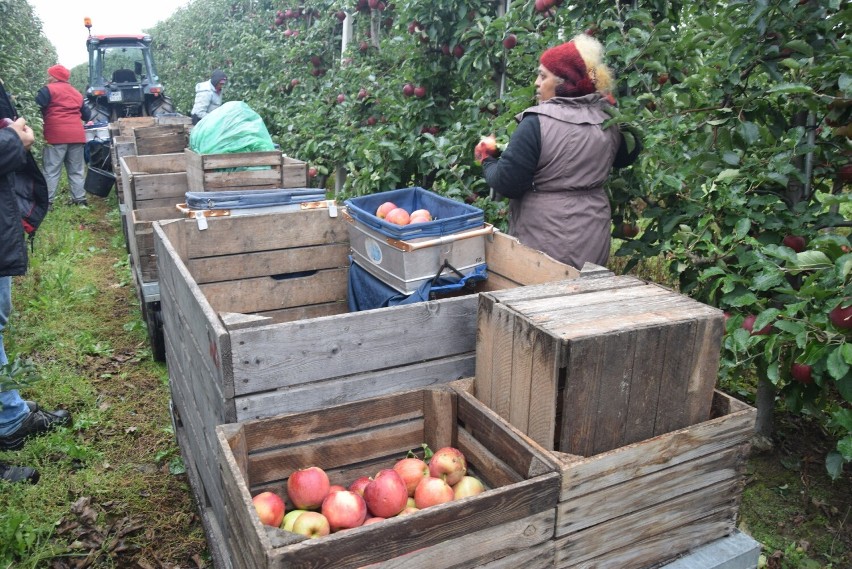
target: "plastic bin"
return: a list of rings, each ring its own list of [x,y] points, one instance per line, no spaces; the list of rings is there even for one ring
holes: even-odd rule
[[[270,206],[285,205],[324,200],[326,195],[323,189],[311,188],[303,188],[299,189],[281,189],[238,191],[196,192],[186,192],[186,205],[192,209],[243,209]]]
[[[415,187],[388,191],[370,195],[351,198],[344,202],[352,218],[367,228],[396,239],[414,239],[424,237],[438,237],[482,227],[484,223],[484,213],[481,209],[439,195],[419,187]],[[429,209],[434,221],[404,226],[393,224],[377,217],[374,213],[380,205],[386,201],[390,201],[410,212],[419,209]]]
[[[87,173],[84,184],[85,191],[99,197],[107,197],[109,194],[115,182],[115,177],[113,173],[90,166]]]

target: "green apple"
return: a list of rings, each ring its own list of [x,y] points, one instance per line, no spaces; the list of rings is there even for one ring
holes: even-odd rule
[[[281,529],[288,531],[293,531],[293,526],[297,517],[308,510],[297,509],[289,512],[285,515],[281,524]]]

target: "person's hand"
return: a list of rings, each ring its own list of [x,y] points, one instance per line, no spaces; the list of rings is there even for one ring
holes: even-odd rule
[[[491,134],[490,136],[484,137],[477,144],[474,150],[474,155],[475,159],[478,163],[482,163],[487,157],[496,157],[499,153],[495,136]]]
[[[16,131],[25,149],[29,150],[35,140],[35,136],[33,130],[26,124],[26,120],[23,118],[19,118],[8,127]]]

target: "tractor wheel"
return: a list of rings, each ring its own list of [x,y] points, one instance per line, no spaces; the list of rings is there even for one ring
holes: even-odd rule
[[[162,95],[150,101],[149,108],[149,115],[154,116],[169,115],[174,114],[174,106],[172,101],[169,97]]]
[[[95,123],[106,122],[110,122],[110,109],[97,104],[92,104],[89,100],[84,104],[89,108],[91,115],[90,120]]]

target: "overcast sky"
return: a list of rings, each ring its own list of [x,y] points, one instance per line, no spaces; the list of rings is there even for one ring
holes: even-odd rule
[[[44,34],[57,50],[59,62],[70,69],[89,60],[85,44],[88,32],[83,23],[84,16],[92,19],[92,34],[104,35],[141,33],[144,29],[152,27],[160,21],[165,20],[179,8],[188,4],[190,0],[144,0],[137,2],[122,0],[93,1],[89,0],[27,0],[42,22]]]

